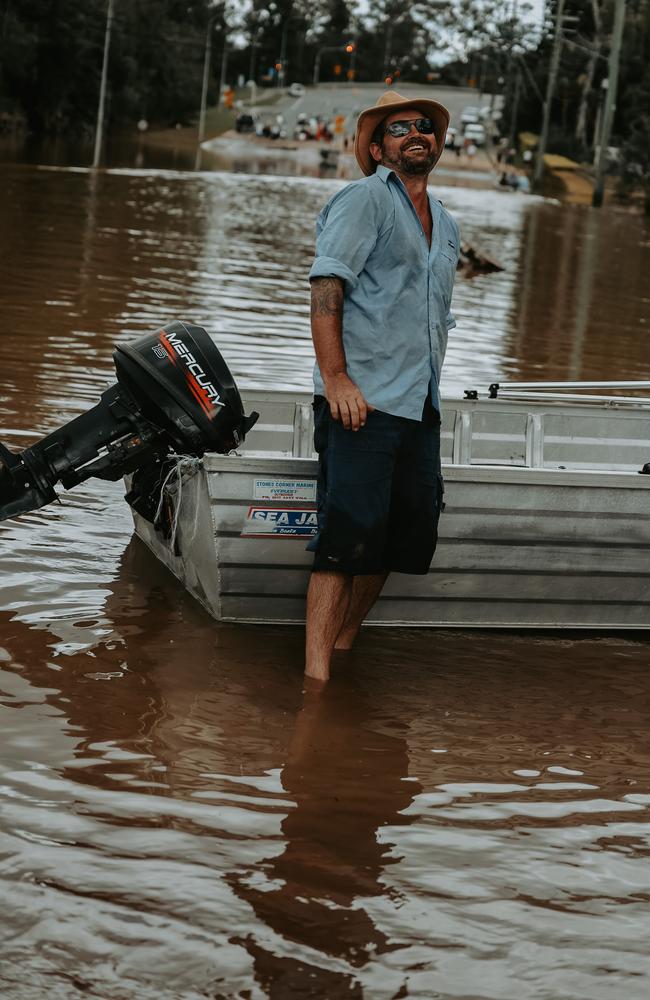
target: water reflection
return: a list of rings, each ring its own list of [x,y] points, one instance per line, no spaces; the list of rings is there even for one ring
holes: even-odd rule
[[[53,657],[50,635],[2,616],[5,707],[16,711],[44,701],[49,722],[26,767],[20,751],[20,731],[10,725],[5,731],[11,752],[3,756],[4,783],[13,791],[0,836],[13,853],[13,877],[20,879],[21,940],[8,952],[12,960],[33,963],[25,947],[56,953],[44,967],[80,973],[81,980],[93,983],[104,942],[110,942],[117,959],[116,984],[128,973],[144,984],[175,982],[178,988],[221,981],[229,996],[239,975],[243,984],[274,982],[269,995],[301,995],[277,990],[312,983],[333,996],[354,978],[336,969],[337,959],[349,966],[363,965],[386,945],[365,911],[352,906],[357,898],[382,892],[379,875],[390,861],[374,839],[377,827],[396,822],[418,786],[401,781],[408,766],[405,740],[375,730],[372,705],[352,688],[322,698],[310,691],[301,696],[301,636],[284,634],[273,651],[256,629],[243,635],[230,628],[216,631],[193,602],[181,600],[171,579],[158,580],[158,567],[137,540],[128,546],[106,605],[106,618],[115,624],[83,652]],[[126,924],[133,909],[141,914],[140,936],[165,973],[130,955]],[[184,968],[184,937],[190,926],[205,968]],[[44,907],[57,917],[67,944],[38,916]],[[83,960],[74,945],[83,922],[85,937]],[[287,674],[281,661],[289,656],[297,668]],[[286,953],[297,946],[304,957],[292,961]],[[246,974],[242,954],[250,956],[251,972]],[[171,922],[172,937],[162,931]]]
[[[602,213],[577,206],[557,206],[546,204],[527,214],[523,234],[515,322],[506,344],[516,363],[517,377],[530,378],[583,380],[647,378],[650,371],[646,346],[647,328],[650,318],[647,298],[643,292],[650,269],[650,231],[647,220],[624,213]]]
[[[251,903],[258,918],[286,940],[294,942],[302,954],[298,959],[278,961],[278,955],[251,936],[243,942],[255,960],[256,975],[271,997],[302,995],[316,989],[321,996],[362,996],[359,982],[351,972],[335,972],[319,968],[322,954],[341,960],[356,970],[395,947],[375,925],[366,908],[367,902],[385,891],[382,877],[385,867],[395,861],[386,845],[378,843],[377,832],[389,823],[394,830],[406,822],[401,815],[420,786],[408,780],[407,724],[402,724],[403,735],[382,733],[373,717],[377,706],[349,681],[323,691],[308,685],[294,725],[280,782],[295,804],[281,825],[286,847],[263,864],[262,870],[246,872],[236,880],[238,893]]]
[[[338,659],[332,685],[323,694],[301,688],[302,637],[297,629],[216,627],[136,541],[132,541],[106,587],[102,622],[79,618],[79,648],[62,647],[48,628],[27,626],[20,608],[0,613],[4,795],[0,848],[11,861],[1,888],[2,984],[19,969],[39,986],[52,977],[74,977],[103,996],[243,995],[276,997],[473,995],[483,997],[563,995],[568,975],[575,997],[645,997],[650,968],[643,944],[647,927],[650,773],[645,644],[620,640],[552,639],[393,630],[368,632],[356,654]]]

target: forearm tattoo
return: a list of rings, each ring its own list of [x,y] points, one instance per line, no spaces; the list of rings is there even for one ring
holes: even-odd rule
[[[340,312],[343,298],[343,287],[341,279],[330,277],[314,278],[311,283],[311,317],[322,316],[333,316]]]

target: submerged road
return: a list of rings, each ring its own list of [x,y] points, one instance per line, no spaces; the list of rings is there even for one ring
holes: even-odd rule
[[[361,111],[375,104],[379,97],[388,89],[383,83],[320,84],[316,87],[308,87],[303,97],[293,98],[286,94],[272,104],[261,103],[256,106],[260,114],[272,121],[277,114],[283,114],[288,130],[292,130],[300,114],[305,114],[308,118],[320,115],[328,119],[341,115],[346,117],[345,127],[348,132],[353,132],[356,119]],[[430,86],[399,82],[394,89],[403,96],[416,96],[436,100],[450,110],[452,126],[459,126],[462,110],[467,106],[490,106],[491,94],[480,95],[477,90],[470,88]]]

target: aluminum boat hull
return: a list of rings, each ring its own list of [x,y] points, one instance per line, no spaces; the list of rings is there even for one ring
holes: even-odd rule
[[[448,400],[443,403],[443,466],[446,507],[441,519],[438,548],[428,575],[421,577],[392,574],[367,623],[408,626],[597,629],[645,629],[650,627],[650,476],[639,472],[650,456],[650,408],[643,404],[497,400]],[[208,455],[183,477],[175,550],[150,523],[135,514],[136,533],[215,619],[229,622],[302,623],[312,555],[306,551],[317,469],[311,450],[311,409],[307,395],[249,392],[241,395],[263,415],[241,455]]]

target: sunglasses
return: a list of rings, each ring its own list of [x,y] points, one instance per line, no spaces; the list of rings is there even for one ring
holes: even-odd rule
[[[401,120],[393,122],[384,128],[383,133],[388,134],[394,138],[398,138],[403,137],[409,134],[412,125],[415,126],[416,131],[422,134],[432,134],[434,131],[434,125],[431,119],[426,117],[422,117],[415,120]]]

